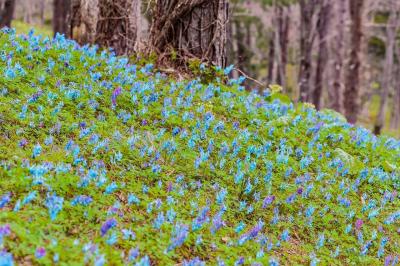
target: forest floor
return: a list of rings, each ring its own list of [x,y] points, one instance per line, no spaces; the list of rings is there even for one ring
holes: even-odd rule
[[[395,265],[399,259],[400,233],[400,141],[386,136],[376,136],[361,126],[351,125],[339,114],[329,110],[317,111],[309,104],[293,104],[288,97],[271,88],[259,93],[245,91],[242,79],[228,79],[230,69],[206,68],[198,66],[198,77],[180,81],[158,71],[151,62],[130,62],[127,58],[117,57],[89,46],[82,47],[60,36],[51,41],[30,33],[23,36],[3,31],[0,35],[0,223],[0,264],[5,265],[67,265],[93,264],[98,265],[205,265],[374,265]]]

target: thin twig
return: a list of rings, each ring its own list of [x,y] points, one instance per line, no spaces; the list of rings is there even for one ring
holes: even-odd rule
[[[232,68],[237,71],[247,79],[250,80],[263,87],[267,87],[267,85],[251,77],[246,74],[241,70],[237,68]]]

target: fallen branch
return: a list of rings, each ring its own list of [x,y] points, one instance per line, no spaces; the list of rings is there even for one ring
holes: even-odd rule
[[[241,70],[237,68],[232,68],[237,71],[243,76],[247,79],[250,80],[263,87],[267,87],[267,85],[251,77],[246,74]]]

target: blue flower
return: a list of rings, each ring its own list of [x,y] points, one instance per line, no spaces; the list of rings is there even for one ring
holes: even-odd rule
[[[5,194],[0,197],[0,208],[3,208],[4,207],[10,202],[11,198],[11,193],[9,192]]]
[[[56,196],[56,195],[54,192],[53,195],[48,194],[45,202],[45,206],[49,209],[49,212],[51,220],[55,220],[56,217],[58,213],[62,210],[64,198]]]
[[[42,151],[42,146],[41,148],[40,144],[38,144],[34,146],[33,151],[32,157],[34,158],[38,157],[41,153]]]
[[[0,251],[0,265],[3,266],[13,266],[14,264],[13,258],[12,254],[5,251]]]

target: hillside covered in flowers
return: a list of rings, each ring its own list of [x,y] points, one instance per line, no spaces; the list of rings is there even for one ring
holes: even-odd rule
[[[349,124],[338,114],[328,110],[318,112],[309,104],[294,104],[273,90],[266,88],[261,94],[244,90],[243,79],[228,80],[229,69],[217,69],[219,76],[209,84],[200,78],[182,82],[159,72],[150,64],[131,64],[128,59],[90,46],[81,47],[59,35],[52,40],[31,34],[18,36],[11,30],[1,30],[0,40],[0,265],[175,265],[397,265],[400,257],[400,142],[394,139],[374,136],[366,129]],[[200,66],[199,73],[208,71]]]

